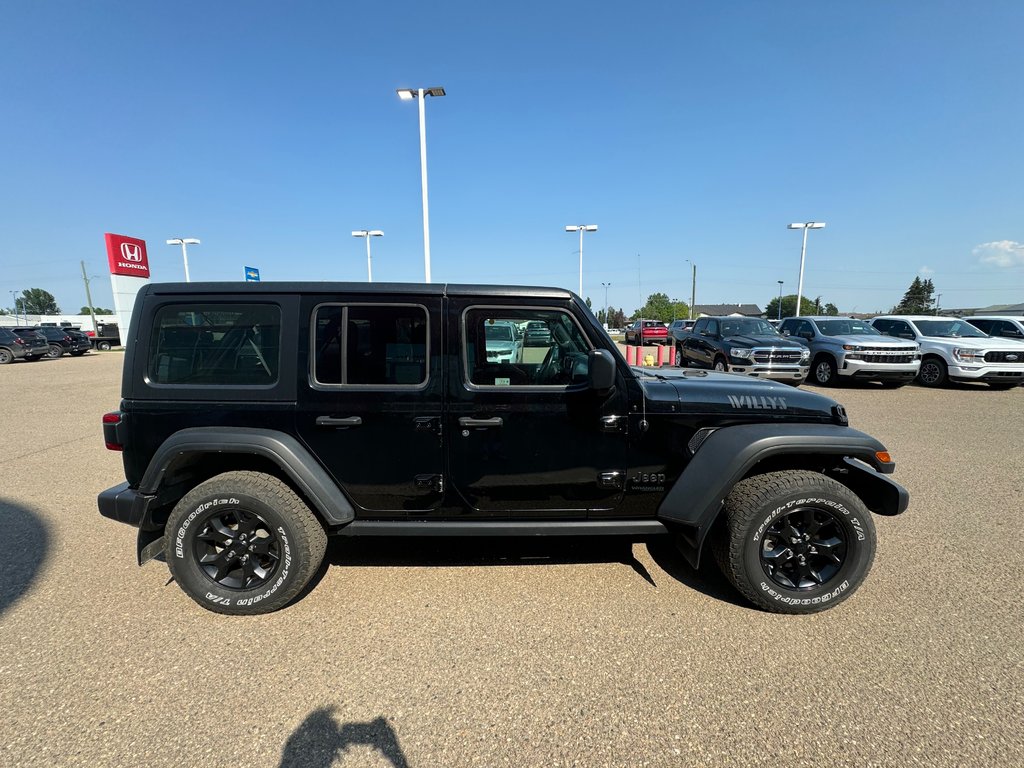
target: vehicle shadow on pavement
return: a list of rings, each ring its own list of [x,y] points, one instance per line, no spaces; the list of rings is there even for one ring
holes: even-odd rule
[[[647,549],[652,559],[667,575],[688,587],[720,601],[753,611],[757,610],[743,599],[714,563],[712,554],[705,548],[699,569],[693,569],[669,539],[656,539],[648,542]]]
[[[351,722],[339,724],[334,717],[335,707],[323,707],[312,711],[288,738],[284,746],[279,768],[329,768],[353,746],[367,746],[379,752],[395,768],[409,768],[409,764],[400,746],[394,730],[383,716],[369,722]]]
[[[25,506],[0,497],[0,616],[23,595],[27,592],[48,556],[51,538],[46,525],[38,515]]]
[[[332,566],[384,567],[405,566],[427,567],[546,565],[601,563],[619,563],[630,566],[638,575],[653,586],[657,586],[651,574],[633,555],[632,540],[626,538],[601,536],[533,537],[411,537],[349,538],[338,537],[329,542],[325,560]]]

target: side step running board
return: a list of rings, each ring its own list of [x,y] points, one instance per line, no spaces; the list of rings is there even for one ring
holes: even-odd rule
[[[600,535],[645,536],[666,534],[668,530],[662,522],[655,520],[588,520],[568,521],[448,520],[410,520],[356,520],[346,526],[331,531],[331,535],[352,536],[578,536]]]

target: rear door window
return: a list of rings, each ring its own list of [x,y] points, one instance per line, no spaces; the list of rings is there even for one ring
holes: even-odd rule
[[[312,358],[312,377],[316,384],[326,386],[421,386],[426,383],[428,374],[428,318],[426,308],[418,305],[328,304],[318,306],[314,311],[314,326]]]

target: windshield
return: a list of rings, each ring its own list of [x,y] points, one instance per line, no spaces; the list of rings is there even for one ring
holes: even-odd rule
[[[876,336],[881,335],[880,332],[865,323],[858,320],[846,319],[839,319],[835,320],[819,320],[815,321],[822,335],[831,336],[862,335]]]
[[[954,337],[987,338],[987,335],[968,323],[955,319],[953,320],[914,320],[915,324],[923,336],[940,337]]]
[[[777,330],[765,320],[754,318],[730,318],[720,320],[721,332],[722,337],[745,335],[768,336],[779,336]]]
[[[512,327],[508,325],[496,325],[485,325],[486,340],[507,341],[513,341],[514,337]]]

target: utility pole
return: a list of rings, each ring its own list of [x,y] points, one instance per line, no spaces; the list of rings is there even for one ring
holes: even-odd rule
[[[692,270],[691,297],[689,319],[693,320],[694,313],[696,274],[696,263],[688,259],[685,260],[691,264]]]
[[[87,300],[93,327],[94,334],[97,330],[96,317],[90,290],[90,281],[87,275],[86,269],[84,261],[80,261]]]
[[[20,320],[19,316],[17,300],[17,293],[15,290],[11,290],[10,293],[12,297],[12,310],[14,311],[16,324],[20,324]]]

